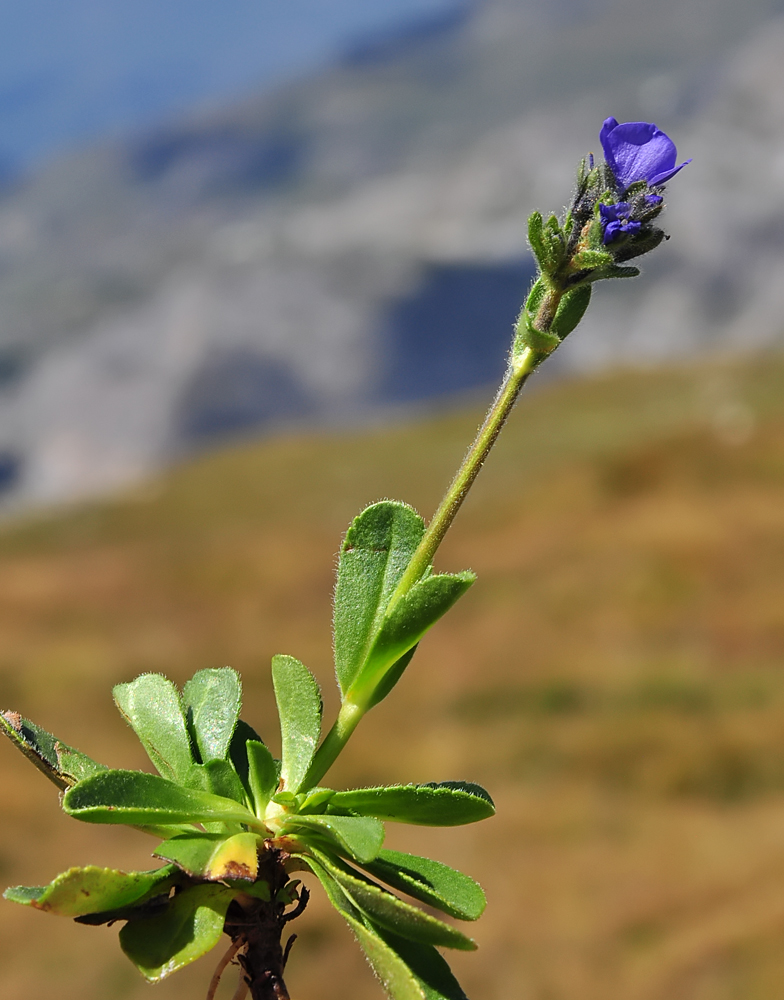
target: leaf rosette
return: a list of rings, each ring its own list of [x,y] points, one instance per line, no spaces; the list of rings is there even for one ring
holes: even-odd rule
[[[386,822],[447,826],[476,822],[494,814],[492,799],[480,786],[462,781],[335,790],[320,783],[334,755],[335,732],[343,745],[361,716],[387,695],[405,669],[425,631],[470,587],[474,574],[424,574],[402,593],[399,586],[425,531],[421,518],[407,505],[386,501],[370,506],[351,524],[341,551],[335,601],[336,673],[343,707],[336,727],[322,740],[322,698],[315,678],[298,659],[282,655],[273,657],[272,676],[280,723],[280,759],[241,717],[241,678],[230,668],[201,670],[180,689],[160,674],[145,674],[114,689],[115,704],[143,745],[156,773],[108,768],[12,712],[0,716],[4,732],[64,793],[61,806],[68,815],[83,822],[130,825],[159,839],[153,854],[164,866],[149,872],[126,872],[92,867],[71,869],[43,887],[13,887],[4,894],[12,901],[91,924],[125,921],[119,940],[125,953],[148,980],[156,982],[204,954],[218,942],[238,906],[272,907],[281,923],[303,906],[307,893],[291,874],[309,871],[353,931],[388,993],[396,1000],[458,1000],[463,994],[436,948],[474,949],[474,943],[448,920],[477,920],[486,904],[482,889],[469,877],[437,861],[383,849]],[[340,717],[352,722],[340,731]]]

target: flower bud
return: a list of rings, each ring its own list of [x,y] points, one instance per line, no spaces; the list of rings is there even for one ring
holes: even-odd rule
[[[537,211],[529,218],[528,238],[540,272],[517,323],[513,355],[526,348],[543,357],[552,352],[574,327],[587,307],[592,282],[606,278],[638,276],[640,270],[622,264],[654,249],[668,236],[653,224],[665,205],[661,190],[690,160],[676,166],[677,150],[670,138],[652,123],[634,122],[619,124],[615,118],[607,118],[599,134],[606,162],[596,165],[592,154],[579,165],[575,196],[561,223],[553,214],[545,221]]]

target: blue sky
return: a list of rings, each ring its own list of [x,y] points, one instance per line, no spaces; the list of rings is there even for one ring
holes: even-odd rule
[[[61,150],[149,124],[194,106],[225,101],[236,95],[304,73],[328,62],[355,38],[393,28],[409,20],[453,7],[456,0],[0,0],[0,167],[27,167]]]

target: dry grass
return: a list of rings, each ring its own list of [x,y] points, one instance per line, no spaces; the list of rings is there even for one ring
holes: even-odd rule
[[[475,568],[480,582],[425,642],[395,694],[365,721],[334,777],[337,783],[470,778],[489,786],[500,814],[488,823],[455,831],[390,829],[389,844],[431,853],[481,878],[491,904],[475,929],[480,951],[453,962],[475,1000],[772,1000],[784,994],[784,448],[784,364],[778,357],[657,372],[625,374],[538,390],[522,404],[438,560],[441,568]],[[390,494],[431,510],[477,419],[473,412],[365,435],[295,438],[239,447],[186,465],[133,496],[7,527],[0,537],[0,699],[108,764],[144,767],[138,747],[110,704],[109,685],[144,670],[161,670],[179,682],[203,666],[230,663],[244,674],[247,718],[264,733],[275,733],[267,666],[272,653],[286,651],[303,658],[320,677],[333,711],[329,625],[334,552],[348,519],[366,502]],[[150,991],[119,952],[115,931],[83,927],[4,904],[0,908],[3,998],[57,995],[59,1000],[140,999]],[[132,832],[81,826],[58,813],[55,791],[8,746],[0,747],[5,817],[0,833],[0,872],[5,883],[41,883],[69,865],[91,863],[148,867],[151,842]],[[380,995],[348,933],[318,898],[302,922],[291,965],[291,986],[297,1000],[363,1000]],[[155,988],[157,1000],[202,996],[216,955]]]

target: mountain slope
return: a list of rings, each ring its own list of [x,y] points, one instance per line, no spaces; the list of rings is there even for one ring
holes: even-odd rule
[[[569,195],[576,160],[593,147],[602,118],[660,118],[695,162],[672,184],[666,224],[673,235],[639,281],[598,294],[585,329],[557,355],[556,368],[586,369],[618,358],[649,359],[725,344],[768,342],[779,335],[780,189],[776,173],[783,32],[774,22],[749,41],[749,33],[778,9],[776,0],[738,6],[729,0],[566,3],[541,8],[504,0],[484,0],[423,31],[348,53],[341,64],[312,79],[61,161],[7,193],[0,208],[0,477],[8,504],[52,502],[116,488],[194,449],[293,420],[338,422],[357,419],[378,407],[462,390],[492,378],[532,272],[524,241],[525,219],[534,207],[559,209]]]

